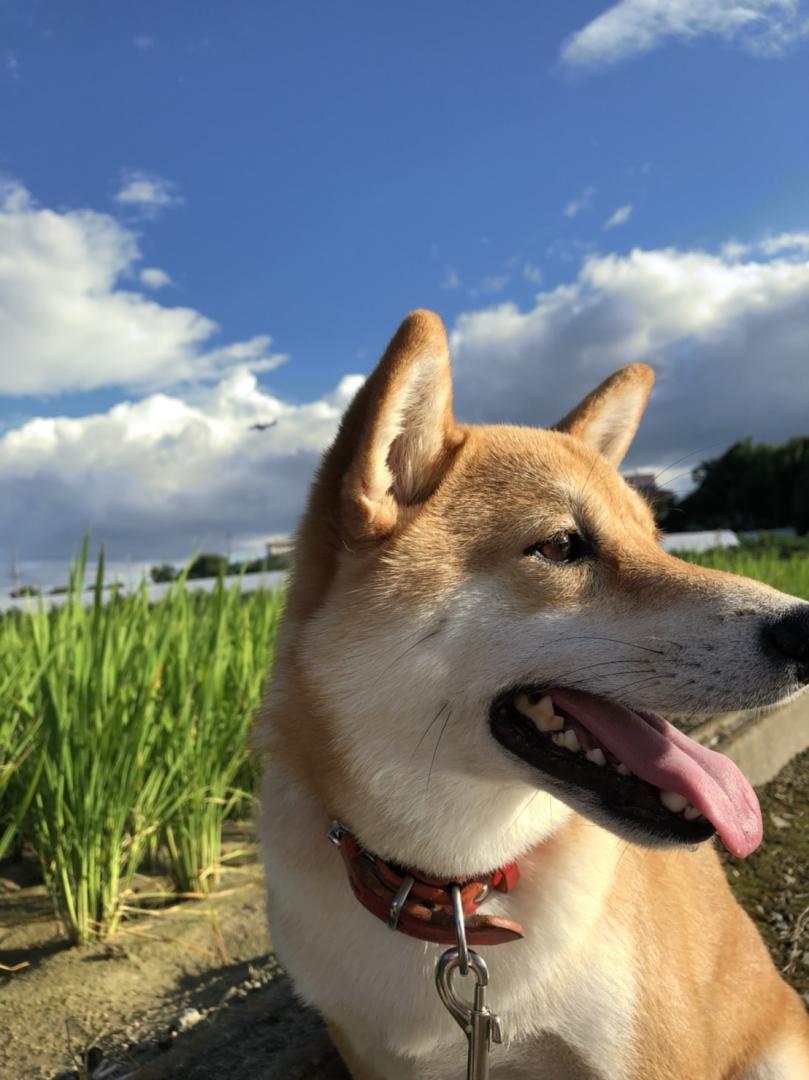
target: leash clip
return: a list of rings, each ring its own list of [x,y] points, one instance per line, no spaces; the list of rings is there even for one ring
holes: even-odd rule
[[[460,885],[452,884],[451,891],[457,947],[445,951],[438,960],[435,977],[437,991],[442,1002],[468,1039],[467,1080],[487,1080],[489,1073],[489,1057],[493,1044],[502,1044],[503,1034],[499,1018],[488,1009],[486,999],[489,977],[487,965],[480,955],[467,947],[465,923]],[[471,1005],[459,998],[454,990],[453,979],[456,970],[464,977],[471,971],[475,978],[474,999]]]
[[[461,957],[458,949],[453,948],[444,952],[439,959],[436,969],[436,987],[441,1001],[461,1028],[468,1039],[467,1080],[487,1080],[489,1073],[489,1057],[493,1044],[502,1044],[503,1033],[499,1017],[490,1011],[485,1001],[489,978],[487,965],[481,956],[473,950],[468,952],[468,969],[475,977],[474,999],[471,1005],[457,996],[453,984],[454,972],[461,969]]]

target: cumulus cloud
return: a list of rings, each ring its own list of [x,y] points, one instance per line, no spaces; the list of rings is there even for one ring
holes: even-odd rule
[[[183,559],[199,545],[224,551],[229,535],[235,548],[257,547],[265,536],[290,531],[301,511],[313,469],[362,377],[345,376],[330,395],[293,405],[262,387],[255,374],[279,361],[269,353],[269,337],[214,344],[214,324],[193,309],[167,308],[120,284],[137,280],[138,252],[134,235],[109,216],[85,211],[54,212],[37,207],[19,184],[0,187],[0,340],[4,341],[0,394],[27,394],[122,386],[132,398],[89,416],[36,418],[0,432],[0,552],[16,545],[19,561],[64,559],[88,526],[114,559],[130,555],[136,560]],[[626,255],[587,254],[565,283],[538,293],[528,310],[506,302],[462,314],[451,329],[457,413],[462,420],[549,425],[610,372],[637,359],[652,363],[658,374],[657,390],[629,464],[662,466],[695,450],[714,455],[744,435],[776,441],[807,431],[809,391],[809,233],[793,232],[712,251],[635,249]]]
[[[591,206],[596,190],[594,186],[588,185],[579,196],[569,201],[565,206],[563,210],[564,216],[571,218],[574,217],[583,210],[587,209]]]
[[[162,269],[151,267],[141,269],[139,276],[142,283],[148,287],[156,289],[170,285],[172,282],[171,277]]]
[[[253,372],[240,367],[216,384],[185,397],[161,392],[119,404],[98,415],[34,419],[0,436],[0,551],[15,545],[21,561],[57,559],[71,552],[88,525],[114,558],[185,559],[196,545],[223,551],[228,533],[243,544],[258,543],[269,534],[289,532],[296,521],[316,460],[333,437],[341,414],[362,381],[362,376],[345,376],[332,393],[310,403],[290,406],[260,387]]]
[[[616,209],[604,223],[603,228],[607,230],[623,225],[628,221],[633,211],[633,206],[629,203]]]
[[[147,218],[154,218],[170,206],[182,204],[183,200],[178,191],[175,183],[153,174],[136,170],[123,173],[120,186],[113,198],[119,204]]]
[[[620,0],[564,41],[560,59],[570,68],[593,68],[615,64],[632,56],[648,52],[668,40],[690,41],[705,36],[718,37],[758,56],[779,57],[798,41],[809,34],[809,18],[800,0]]]
[[[809,232],[791,232],[761,240],[757,247],[766,255],[775,255],[787,251],[805,253],[809,254]]]
[[[164,306],[125,285],[134,278],[140,257],[135,235],[109,215],[86,210],[57,212],[37,205],[22,185],[7,181],[0,185],[0,331],[4,360],[0,367],[0,395],[54,394],[113,386],[142,391],[189,381],[220,378],[233,365],[249,363],[253,370],[270,370],[285,358],[271,353],[269,336],[225,346],[215,344],[218,325],[192,308]],[[143,270],[141,281],[154,289],[158,283],[154,270]]]
[[[451,335],[456,375],[455,398],[459,415],[470,421],[498,421],[542,426],[555,423],[586,392],[616,368],[638,360],[651,363],[658,373],[658,386],[630,460],[636,464],[666,463],[705,446],[714,454],[744,435],[777,442],[809,430],[809,361],[809,259],[792,245],[788,253],[766,259],[762,253],[742,260],[704,251],[634,250],[627,255],[588,256],[574,280],[538,295],[534,306],[523,312],[510,302],[460,316]]]

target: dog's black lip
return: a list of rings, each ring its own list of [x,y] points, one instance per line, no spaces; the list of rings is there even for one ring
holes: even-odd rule
[[[518,693],[552,693],[552,688],[531,687],[513,689],[501,694],[493,701],[490,711],[490,730],[495,740],[509,752],[550,778],[552,792],[578,812],[591,817],[594,809],[608,821],[638,829],[661,841],[691,844],[709,839],[715,832],[713,825],[705,819],[690,821],[667,810],[660,802],[658,789],[635,775],[623,776],[612,769],[588,762],[585,757],[556,746],[549,737],[540,733],[532,722],[515,708],[513,701]]]

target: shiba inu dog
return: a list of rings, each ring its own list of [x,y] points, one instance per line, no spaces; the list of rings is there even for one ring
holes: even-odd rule
[[[730,760],[698,745],[662,717],[763,706],[789,699],[809,683],[809,606],[759,583],[686,564],[662,551],[650,509],[616,472],[638,425],[654,379],[650,368],[636,363],[612,375],[552,430],[458,424],[453,417],[448,341],[438,316],[420,311],[407,317],[348,411],[314,482],[297,540],[294,570],[268,699],[256,729],[257,744],[268,752],[262,790],[262,831],[273,941],[301,996],[320,1009],[354,1078],[449,1080],[466,1075],[466,1040],[434,992],[434,968],[454,925],[445,897],[463,894],[468,932],[490,971],[489,1003],[500,1016],[506,1039],[489,1057],[492,1077],[567,1080],[808,1080],[809,1024],[799,996],[779,977],[754,926],[732,898],[711,839],[715,832],[737,857],[751,853],[762,837],[756,794]],[[325,841],[332,820],[341,822],[333,834],[342,851]]]

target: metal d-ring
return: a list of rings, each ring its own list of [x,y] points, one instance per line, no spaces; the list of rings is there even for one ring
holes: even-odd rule
[[[414,877],[408,874],[404,876],[397,892],[390,905],[389,910],[387,924],[389,929],[394,930],[397,928],[399,917],[410,892],[414,884]]]
[[[465,976],[469,973],[470,957],[466,939],[465,916],[463,909],[461,885],[453,883],[450,887],[453,909],[454,926],[457,944],[460,975]]]

